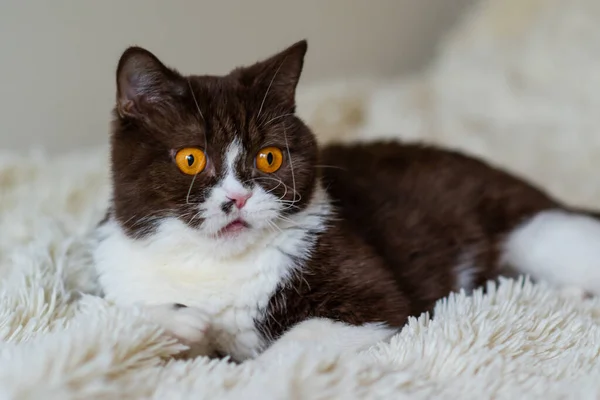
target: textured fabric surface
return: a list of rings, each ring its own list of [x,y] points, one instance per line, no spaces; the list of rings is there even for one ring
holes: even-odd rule
[[[508,280],[489,286],[488,294],[452,295],[438,303],[433,320],[426,315],[411,320],[393,340],[360,354],[336,354],[326,348],[304,348],[294,344],[275,358],[236,365],[223,360],[172,360],[181,347],[132,310],[116,308],[98,297],[85,236],[104,214],[109,195],[107,153],[104,147],[50,158],[42,152],[23,155],[0,153],[0,399],[139,398],[261,398],[396,398],[597,398],[600,394],[600,300],[563,296],[540,284]],[[338,82],[302,90],[299,109],[324,141],[401,137],[408,140],[425,140],[467,150],[535,180],[561,198],[581,205],[599,205],[600,185],[596,175],[597,157],[600,153],[600,51],[600,4],[595,0],[502,0],[482,3],[447,40],[432,68],[418,76],[387,82]]]
[[[437,58],[426,72],[413,77],[381,82],[336,83],[310,91],[310,96],[301,99],[301,108],[310,114],[320,133],[329,140],[400,136],[407,140],[423,140],[465,150],[525,176],[546,188],[561,199],[581,205],[594,207],[600,203],[600,186],[596,172],[600,157],[600,42],[600,2],[593,0],[493,0],[481,2],[441,45]],[[321,99],[316,95],[329,94]]]

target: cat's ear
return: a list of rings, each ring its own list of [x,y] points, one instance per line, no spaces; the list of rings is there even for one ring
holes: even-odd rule
[[[302,71],[304,62],[304,58],[307,51],[307,40],[302,40],[290,46],[284,50],[266,59],[248,67],[239,68],[231,72],[246,86],[252,86],[258,89],[259,93],[264,93],[263,103],[266,101],[272,101],[280,107],[295,108],[295,96],[296,90]]]
[[[167,67],[155,56],[151,52],[139,47],[129,47],[122,55],[119,61],[116,74],[117,84],[117,111],[121,117],[132,117],[141,116],[148,108],[169,100],[175,95],[183,92],[183,78],[175,71]]]

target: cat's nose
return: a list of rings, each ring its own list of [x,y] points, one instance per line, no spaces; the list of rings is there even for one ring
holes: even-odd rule
[[[252,192],[249,192],[245,193],[230,193],[226,195],[227,199],[229,200],[239,209],[243,208],[248,200],[252,195]]]

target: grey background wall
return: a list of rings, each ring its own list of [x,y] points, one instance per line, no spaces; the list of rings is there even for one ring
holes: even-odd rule
[[[59,151],[105,142],[114,91],[114,68],[121,51],[130,44],[142,45],[185,73],[221,73],[239,64],[256,61],[302,38],[308,38],[310,49],[302,84],[331,79],[396,75],[417,69],[429,60],[440,37],[475,0],[300,0],[102,0],[1,0],[0,6],[0,148],[21,149],[37,146]]]

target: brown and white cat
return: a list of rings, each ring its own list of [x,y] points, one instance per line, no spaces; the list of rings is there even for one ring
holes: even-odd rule
[[[201,354],[227,354],[237,361],[256,356],[272,345],[302,340],[342,349],[360,349],[389,337],[403,326],[408,317],[431,310],[436,300],[462,288],[468,291],[493,278],[506,266],[559,286],[574,286],[595,294],[600,293],[600,222],[592,216],[569,208],[521,180],[467,156],[427,146],[384,143],[319,148],[310,129],[295,114],[295,94],[308,44],[303,40],[265,61],[234,70],[225,76],[182,76],[144,49],[133,47],[124,51],[117,68],[117,100],[112,136],[112,206],[98,230],[100,240],[93,254],[106,297],[120,304],[143,306],[151,318]]]

